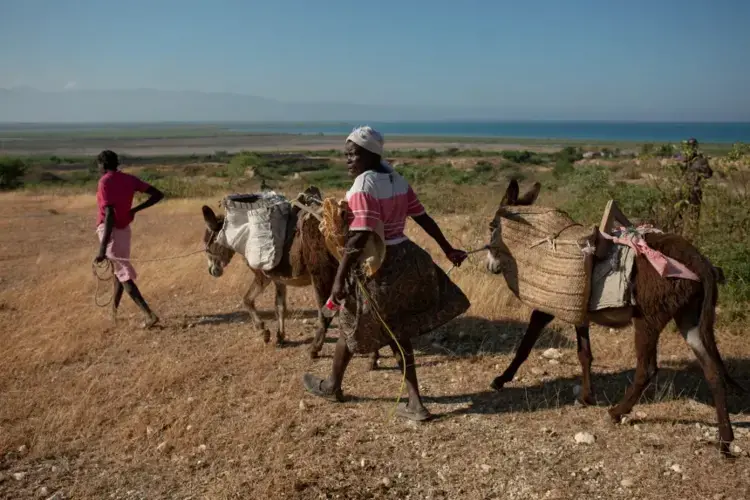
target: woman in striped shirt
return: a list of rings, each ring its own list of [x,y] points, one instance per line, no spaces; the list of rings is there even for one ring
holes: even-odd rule
[[[452,263],[458,267],[466,258],[466,253],[451,246],[436,223],[427,213],[407,181],[382,159],[383,136],[370,127],[361,127],[352,132],[346,142],[347,169],[355,180],[346,197],[350,211],[348,215],[349,234],[345,252],[339,266],[330,298],[342,306],[339,323],[342,331],[335,349],[332,373],[326,380],[306,373],[302,380],[308,391],[319,396],[343,399],[341,384],[346,367],[354,353],[372,353],[388,344],[399,358],[402,348],[409,402],[398,407],[398,415],[414,420],[426,420],[431,416],[420,400],[411,339],[431,331],[464,313],[471,305],[466,296],[433,261],[429,254],[406,237],[404,233],[406,220],[409,216],[435,240]],[[368,238],[378,238],[386,244],[385,258],[377,272],[370,278],[365,278],[354,265],[366,243]],[[389,333],[377,313],[381,316],[394,336]],[[357,286],[358,279],[366,292]]]

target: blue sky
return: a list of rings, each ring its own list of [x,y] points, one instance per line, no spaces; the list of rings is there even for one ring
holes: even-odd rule
[[[750,0],[566,0],[487,1],[471,0],[380,0],[376,1],[306,0],[245,1],[215,0],[0,0],[0,87],[27,85],[44,90],[145,88],[243,93],[288,101],[328,101],[374,104],[463,107],[496,107],[535,117],[579,118],[595,113],[621,118],[750,119],[750,28]]]

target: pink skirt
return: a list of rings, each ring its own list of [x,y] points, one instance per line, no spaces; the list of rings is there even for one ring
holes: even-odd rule
[[[114,273],[119,282],[125,282],[136,279],[137,274],[135,269],[130,262],[131,238],[131,229],[130,226],[124,229],[113,228],[112,234],[106,250],[106,257],[112,261],[114,268]],[[97,227],[97,233],[100,243],[104,235],[104,225],[102,224]]]

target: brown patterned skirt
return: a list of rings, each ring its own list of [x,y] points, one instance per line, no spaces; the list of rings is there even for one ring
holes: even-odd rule
[[[359,278],[369,297],[365,295],[353,278],[348,280],[346,301],[339,315],[339,324],[350,351],[361,354],[371,353],[387,345],[391,338],[373,310],[373,304],[398,339],[416,337],[436,329],[467,311],[470,306],[468,298],[433,261],[430,255],[416,244],[408,240],[400,244],[388,246],[383,264],[372,278]]]

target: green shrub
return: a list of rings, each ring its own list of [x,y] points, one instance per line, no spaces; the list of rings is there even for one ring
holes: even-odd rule
[[[741,142],[733,144],[732,148],[728,154],[726,155],[728,159],[732,161],[736,161],[740,160],[746,156],[750,156],[750,145]]]
[[[574,167],[572,163],[569,159],[565,158],[558,158],[552,171],[553,175],[556,179],[562,179],[568,176],[574,172]]]
[[[248,169],[252,168],[256,170],[264,165],[263,159],[258,154],[247,152],[242,152],[231,158],[226,168],[229,177],[234,178],[243,177]]]
[[[18,188],[23,185],[23,179],[28,170],[28,167],[24,161],[19,158],[4,157],[0,157],[0,190],[10,190]]]
[[[575,163],[583,158],[583,153],[581,149],[576,147],[571,146],[567,146],[558,152],[554,156],[557,161],[561,161],[571,163]]]
[[[540,155],[527,150],[506,150],[501,152],[501,156],[507,160],[521,164],[531,164],[540,165],[544,163],[544,158]]]

